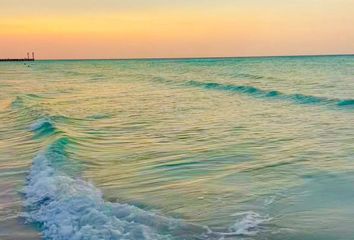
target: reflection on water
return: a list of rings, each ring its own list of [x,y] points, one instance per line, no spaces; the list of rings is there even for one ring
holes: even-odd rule
[[[37,61],[28,67],[18,63],[3,63],[0,68],[0,239],[38,239],[40,234],[47,239],[145,239],[335,239],[349,239],[353,236],[354,192],[353,162],[354,136],[354,56],[339,57],[304,57],[184,60],[74,61]]]

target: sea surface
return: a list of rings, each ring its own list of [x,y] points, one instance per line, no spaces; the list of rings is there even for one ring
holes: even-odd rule
[[[320,57],[288,57],[158,60],[131,60],[39,61],[24,63],[0,63],[0,240],[84,240],[147,239],[202,240],[206,239],[305,240],[349,240],[354,238],[354,56],[324,56]]]

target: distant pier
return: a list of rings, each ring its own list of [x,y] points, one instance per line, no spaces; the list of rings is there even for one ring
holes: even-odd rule
[[[27,58],[9,58],[1,59],[0,57],[0,62],[16,62],[31,61],[35,61],[34,52],[32,52],[32,56],[30,59],[30,55],[31,54],[27,53]]]

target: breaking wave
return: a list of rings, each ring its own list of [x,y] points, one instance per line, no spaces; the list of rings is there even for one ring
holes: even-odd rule
[[[35,132],[36,137],[47,135],[49,135],[55,132],[56,130],[56,128],[53,122],[48,118],[43,118],[39,120],[31,125],[30,124],[29,130]]]
[[[252,236],[256,234],[264,222],[269,220],[254,212],[246,212],[235,215],[237,222],[222,232],[212,231],[209,227],[196,224],[188,223],[182,220],[163,216],[139,208],[129,204],[113,203],[105,201],[100,190],[90,183],[80,178],[71,176],[59,167],[63,161],[67,160],[66,148],[71,141],[67,137],[61,137],[41,151],[34,157],[32,166],[27,177],[27,183],[24,189],[25,200],[24,204],[26,211],[25,216],[28,221],[37,224],[42,232],[44,239],[61,240],[132,239],[164,239],[211,239],[232,238],[238,236]],[[54,128],[54,123],[46,119],[41,119],[30,126],[31,131],[40,132]]]

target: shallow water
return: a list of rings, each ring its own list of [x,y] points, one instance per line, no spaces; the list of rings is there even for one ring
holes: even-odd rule
[[[328,57],[290,57],[225,59],[92,61],[37,61],[33,63],[0,63],[0,239],[244,239],[354,239],[354,127],[354,56],[332,56]]]

